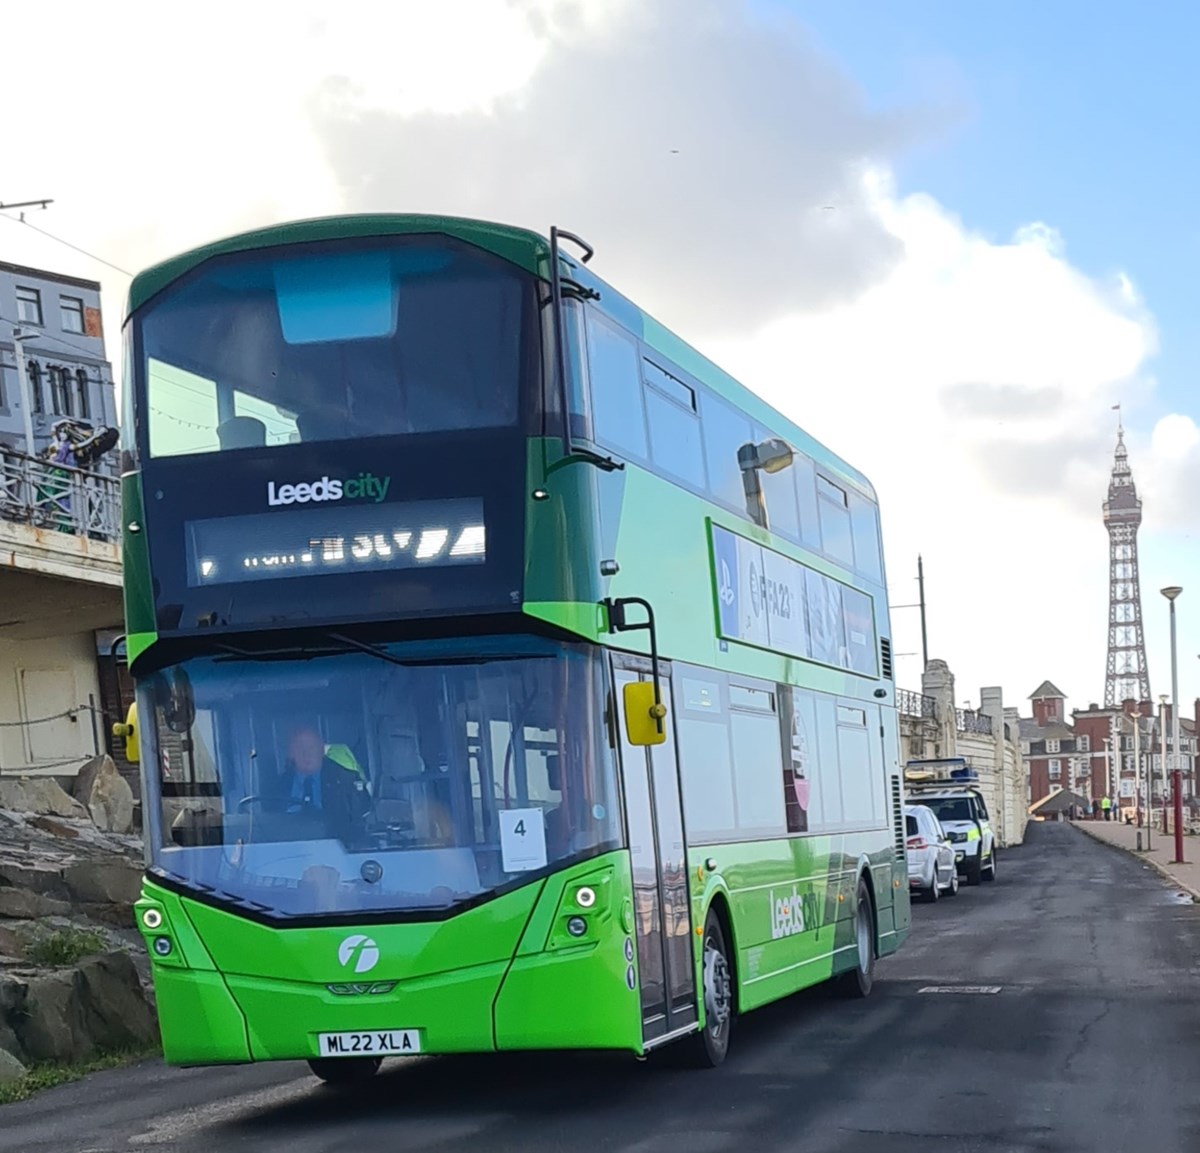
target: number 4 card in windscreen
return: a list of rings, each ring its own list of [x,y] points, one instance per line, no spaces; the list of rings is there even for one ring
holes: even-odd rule
[[[507,872],[528,871],[543,868],[547,865],[547,856],[543,810],[539,808],[501,810],[499,817],[503,868]]]

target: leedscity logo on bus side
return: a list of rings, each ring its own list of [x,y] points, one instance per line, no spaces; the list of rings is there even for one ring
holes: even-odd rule
[[[324,476],[312,482],[276,485],[274,481],[267,482],[268,505],[277,506],[315,502],[366,501],[383,502],[390,486],[390,477],[377,477],[370,473],[363,473],[356,477],[345,480]]]

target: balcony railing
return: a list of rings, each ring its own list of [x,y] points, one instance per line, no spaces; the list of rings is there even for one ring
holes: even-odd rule
[[[956,709],[956,727],[958,732],[972,733],[991,736],[993,732],[992,718],[988,715],[975,710],[961,709]]]
[[[0,446],[0,520],[25,523],[37,528],[115,543],[120,533],[119,482],[114,477],[47,462]]]
[[[896,692],[897,705],[899,712],[903,715],[921,719],[934,719],[936,715],[934,698],[915,691],[898,688]]]

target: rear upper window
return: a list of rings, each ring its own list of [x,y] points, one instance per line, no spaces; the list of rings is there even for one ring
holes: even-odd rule
[[[913,837],[919,835],[919,829],[916,817],[912,815],[906,815],[906,836]]]

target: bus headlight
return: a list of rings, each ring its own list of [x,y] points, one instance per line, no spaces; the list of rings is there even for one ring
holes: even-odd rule
[[[587,922],[583,917],[577,916],[572,916],[567,923],[567,932],[574,937],[582,937],[586,934],[588,929]]]
[[[142,914],[142,923],[147,929],[154,930],[159,928],[163,922],[163,917],[161,911],[152,907],[144,910]]]
[[[596,903],[596,893],[591,887],[586,886],[579,888],[576,894],[576,902],[582,908],[590,908]]]

